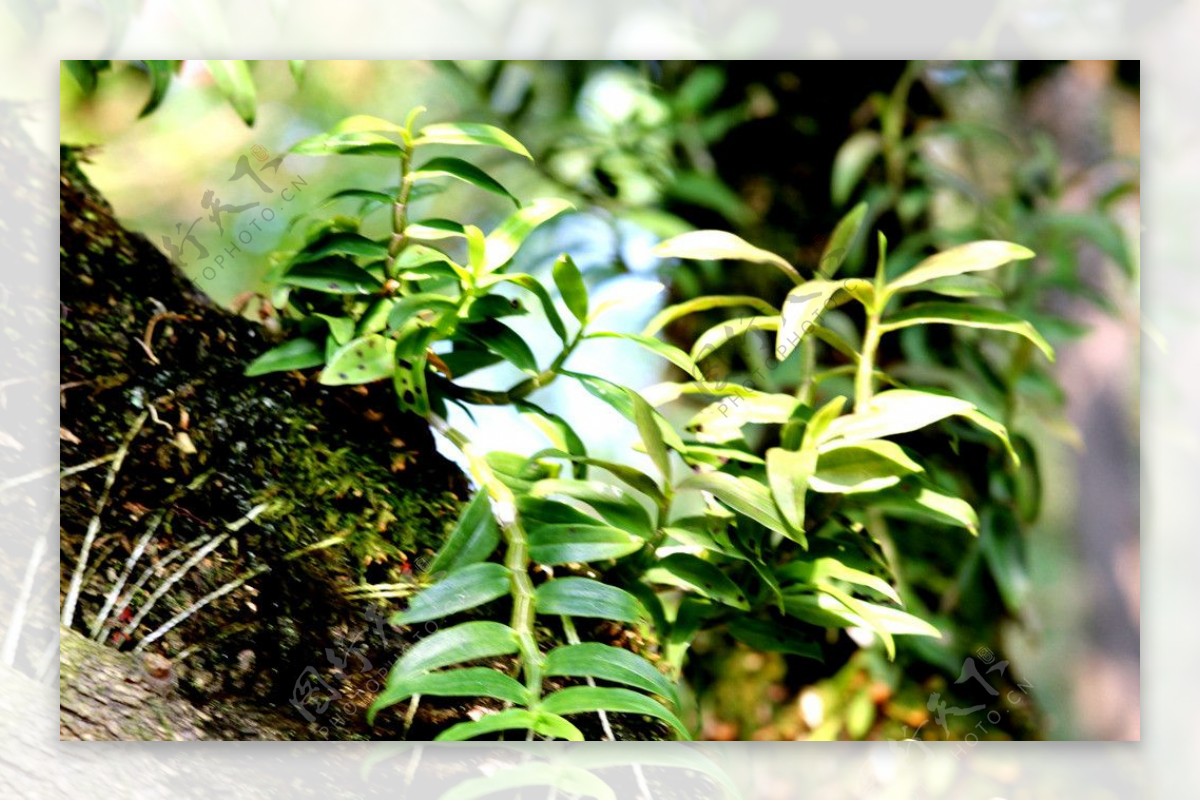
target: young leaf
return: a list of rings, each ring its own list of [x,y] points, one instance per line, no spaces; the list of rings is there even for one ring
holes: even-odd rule
[[[557,198],[538,198],[506,219],[486,237],[486,253],[481,274],[491,273],[508,263],[531,232],[542,224],[564,212],[573,209],[573,205],[567,201]]]
[[[868,209],[868,205],[865,201],[858,204],[838,222],[822,254],[817,271],[824,278],[831,279],[843,265],[857,236]]]
[[[426,162],[409,175],[412,180],[442,176],[449,176],[473,185],[484,190],[509,199],[519,208],[519,201],[501,184],[480,168],[462,159],[451,157],[437,157]]]
[[[818,441],[823,445],[839,439],[847,444],[864,440],[882,438],[919,429],[953,415],[961,414],[976,408],[968,401],[951,396],[913,390],[898,389],[881,392],[872,399],[865,410],[840,417],[830,423]]]
[[[662,357],[699,381],[705,381],[706,377],[688,354],[676,347],[660,340],[647,336],[617,332],[601,331],[588,334],[586,338],[608,338],[619,339],[635,343],[650,352]]]
[[[978,534],[978,518],[973,508],[966,502],[924,486],[914,496],[900,495],[886,495],[871,499],[872,506],[886,513],[919,520],[929,520],[946,525],[963,527],[973,534]]]
[[[516,653],[518,649],[518,639],[515,631],[506,625],[492,621],[471,621],[438,631],[418,641],[409,648],[393,667],[389,675],[389,682],[453,664]]]
[[[797,540],[806,545],[806,539],[803,534],[805,523],[805,500],[810,481],[816,468],[817,459],[815,450],[809,449],[794,451],[781,448],[769,448],[766,453],[767,476],[772,495],[783,518],[798,535]]]
[[[552,714],[568,715],[600,711],[645,715],[661,719],[669,725],[684,739],[691,739],[687,729],[677,716],[659,702],[631,690],[623,688],[576,686],[559,690],[546,697],[542,702],[541,709]]]
[[[600,618],[634,624],[645,617],[645,612],[635,597],[623,589],[588,578],[568,576],[551,580],[539,586],[535,593],[535,608],[538,614],[578,617]]]
[[[511,572],[501,564],[483,562],[465,567],[417,594],[411,599],[408,609],[392,616],[391,623],[398,625],[408,625],[446,617],[481,605],[509,594],[511,583]]]
[[[661,258],[677,258],[703,260],[736,260],[768,264],[776,267],[799,282],[799,275],[789,262],[776,254],[754,246],[732,233],[714,230],[700,230],[682,234],[659,243],[654,249],[654,254]]]
[[[892,331],[915,325],[942,323],[967,327],[1003,331],[1020,335],[1034,344],[1050,361],[1054,361],[1054,350],[1030,322],[1009,313],[983,307],[960,303],[930,302],[914,305],[886,319],[881,327],[882,331]]]
[[[564,253],[559,256],[553,264],[552,275],[555,284],[563,298],[564,302],[575,318],[581,323],[586,323],[588,308],[588,291],[581,272],[569,255]]]
[[[455,527],[427,569],[428,575],[450,574],[460,569],[487,559],[495,550],[499,543],[499,533],[491,511],[489,499],[486,492],[481,491],[476,493],[464,509]]]
[[[379,711],[414,696],[440,696],[476,698],[483,697],[493,698],[521,706],[527,705],[529,701],[528,689],[509,676],[489,667],[469,667],[447,671],[396,677],[388,682],[387,686],[370,707],[367,714],[368,725],[374,725],[374,720]]]
[[[306,369],[324,364],[325,360],[323,347],[311,339],[303,338],[289,341],[275,347],[256,358],[245,368],[244,375],[253,377],[275,372]]]
[[[692,590],[705,597],[742,611],[747,611],[750,607],[745,594],[721,570],[711,563],[689,553],[674,553],[663,558],[644,574],[645,581],[652,583],[670,585]]]
[[[921,466],[908,457],[897,444],[884,440],[868,440],[826,451],[820,456],[815,474],[811,476],[809,486],[816,492],[846,494],[877,491],[898,483],[903,476],[924,470]]]
[[[778,316],[758,316],[756,317],[734,318],[714,326],[703,333],[692,346],[691,357],[697,364],[734,337],[745,335],[752,330],[779,330],[782,319]]]
[[[331,357],[321,374],[320,384],[333,386],[352,384],[364,384],[392,376],[396,367],[396,342],[377,334],[372,334],[351,341],[339,348]]]
[[[256,92],[246,60],[211,60],[206,63],[217,87],[230,103],[241,118],[249,127],[254,125],[256,105]]]
[[[767,315],[775,315],[778,311],[770,303],[753,296],[702,296],[663,309],[650,320],[642,332],[642,337],[652,337],[673,321],[687,315],[715,308],[738,307],[745,306]]]
[[[545,565],[580,563],[618,559],[641,550],[645,544],[645,540],[610,526],[550,525],[532,528],[528,533],[530,558],[535,562]]]
[[[500,129],[490,125],[475,123],[441,123],[429,125],[420,130],[419,136],[413,143],[414,147],[427,144],[489,146],[500,147],[532,160],[530,153],[517,139]]]
[[[558,646],[547,655],[544,672],[548,676],[589,677],[622,684],[661,696],[678,706],[678,698],[675,686],[657,667],[643,657],[621,648],[594,642]]]
[[[654,408],[634,392],[631,396],[633,403],[635,424],[648,454],[662,476],[665,485],[669,486],[672,480],[670,457],[659,426],[658,415]]]
[[[1010,242],[985,240],[965,244],[936,254],[922,261],[910,270],[889,283],[886,288],[887,297],[908,289],[919,287],[927,281],[972,272],[991,270],[1015,260],[1031,259],[1035,254],[1029,249]]]
[[[516,730],[527,730],[549,737],[573,741],[583,741],[583,736],[575,726],[559,716],[545,711],[533,712],[522,709],[508,709],[500,712],[485,715],[477,721],[470,721],[457,724],[440,733],[435,737],[435,741],[461,741],[501,731]]]
[[[365,270],[349,259],[343,257],[331,256],[295,265],[289,268],[282,278],[282,283],[334,294],[364,295],[378,293],[382,288],[381,282]]]
[[[829,307],[847,296],[858,296],[859,290],[870,285],[860,279],[849,279],[837,282],[818,279],[803,283],[790,291],[784,301],[776,341],[776,358],[781,361],[787,358],[805,335],[809,333],[820,315]]]
[[[723,473],[710,472],[691,476],[678,485],[678,489],[695,489],[708,492],[731,509],[750,518],[771,530],[800,541],[801,533],[793,530],[783,521],[767,488],[760,483],[748,477],[736,477]]]

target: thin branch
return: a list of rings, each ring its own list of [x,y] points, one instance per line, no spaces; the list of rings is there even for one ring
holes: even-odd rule
[[[254,569],[212,591],[177,614],[146,637],[142,639],[134,649],[134,653],[139,653],[152,643],[167,633],[176,626],[210,603],[232,592],[254,578],[266,572],[271,568],[267,565],[262,565]]]
[[[101,630],[138,561],[165,518],[168,510],[164,508],[158,512],[148,526],[146,531],[138,541],[126,561],[123,571],[115,582],[106,597],[104,605],[96,617],[88,635],[94,640],[99,640]]]
[[[146,421],[148,414],[144,412],[137,417],[117,452],[106,478],[105,483],[95,514],[89,524],[73,574],[65,601],[62,616],[62,624],[68,628],[72,625],[75,611],[90,550],[101,525],[101,516],[110,496],[112,488],[132,442]]]

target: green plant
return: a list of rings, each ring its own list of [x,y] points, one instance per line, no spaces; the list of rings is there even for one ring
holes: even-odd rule
[[[706,296],[665,309],[639,334],[596,330],[584,278],[567,253],[555,259],[551,277],[571,318],[561,316],[547,287],[531,274],[511,272],[511,259],[534,228],[571,209],[561,198],[540,199],[522,206],[492,177],[463,158],[427,154],[433,146],[498,147],[528,158],[524,146],[499,128],[471,123],[415,126],[419,108],[401,125],[365,115],[352,117],[292,148],[299,154],[386,156],[397,164],[399,184],[389,190],[354,187],[334,194],[326,205],[359,200],[361,214],[391,209],[391,234],[374,240],[361,232],[361,217],[327,216],[311,222],[304,246],[280,267],[275,302],[296,336],[251,363],[248,375],[321,367],[320,382],[337,386],[391,380],[400,408],[423,416],[464,454],[479,490],[423,578],[427,584],[393,620],[401,625],[460,620],[421,639],[399,658],[371,712],[426,696],[488,697],[504,709],[445,729],[438,739],[459,740],[513,729],[548,738],[583,739],[571,716],[596,713],[608,738],[611,712],[652,716],[687,738],[676,686],[697,632],[719,630],[753,647],[820,660],[828,629],[866,629],[894,656],[896,636],[939,636],[909,587],[887,524],[894,518],[916,519],[921,526],[978,533],[973,484],[954,463],[926,458],[911,433],[960,419],[1000,444],[1014,466],[1019,460],[1004,426],[965,398],[905,386],[879,369],[877,350],[885,335],[913,327],[943,324],[1019,335],[1050,356],[1050,348],[1031,325],[995,307],[942,300],[906,303],[913,296],[958,298],[983,294],[974,275],[1034,255],[1018,244],[977,241],[934,255],[898,274],[881,235],[875,280],[833,278],[848,244],[862,226],[863,208],[856,208],[836,230],[822,262],[823,277],[807,280],[787,261],[726,232],[695,230],[659,244],[662,258],[747,261],[776,267],[796,283],[779,308],[757,297]],[[541,409],[529,397],[561,376],[575,381],[633,422],[657,474],[591,457],[568,421]],[[746,331],[776,331],[776,358],[796,367],[796,393],[768,392],[704,375],[698,365],[715,349]],[[583,340],[621,337],[665,359],[691,377],[638,392],[609,380],[568,369],[567,362]],[[480,452],[445,420],[447,405],[509,405],[539,422],[552,446],[532,455]],[[444,177],[514,200],[517,210],[487,234],[470,222],[409,218],[416,198]],[[502,318],[527,311],[512,291],[531,294],[562,349],[545,368]],[[655,337],[664,325],[684,315],[716,308],[751,308],[757,316],[732,319],[699,336],[689,353]],[[580,636],[575,621],[604,619],[641,631],[647,644],[636,652]],[[469,372],[505,361],[527,375],[505,392],[482,391],[458,383]],[[715,398],[679,433],[655,407],[691,396]],[[846,304],[862,308],[861,331],[823,325],[825,311]],[[818,364],[817,340],[829,347],[830,364]],[[976,438],[970,429],[955,428],[955,437]]]

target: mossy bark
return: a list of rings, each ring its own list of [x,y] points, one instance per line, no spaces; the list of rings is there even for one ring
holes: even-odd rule
[[[395,635],[383,621],[389,610],[347,599],[346,590],[365,583],[404,582],[417,556],[437,549],[467,487],[459,469],[438,454],[425,421],[397,412],[386,387],[328,388],[297,374],[244,378],[244,365],[272,344],[264,326],[215,306],[143,237],[125,230],[86,179],[73,152],[64,150],[60,177],[61,453],[64,472],[95,463],[61,480],[62,598],[66,598],[89,531],[94,530],[71,629],[117,650],[143,649],[173,662],[173,692],[202,706],[230,699],[289,714],[297,725],[288,735],[336,738],[369,736],[361,712],[372,693],[344,691],[381,679],[382,664],[399,649]],[[170,620],[248,574],[254,578],[209,602],[151,643],[144,640]],[[229,736],[200,717],[172,723],[172,731],[207,736]],[[123,736],[171,736],[148,707],[142,728],[117,727]],[[124,589],[101,621],[99,613],[136,553]],[[104,705],[103,694],[74,693],[74,705]],[[214,543],[219,543],[171,583],[169,577]],[[125,440],[129,447],[117,470],[115,458]],[[147,581],[125,601],[124,597],[144,574]],[[63,735],[72,737],[64,705]],[[154,590],[170,586],[152,606]],[[151,606],[134,629],[123,631]],[[101,737],[107,725],[87,731]]]

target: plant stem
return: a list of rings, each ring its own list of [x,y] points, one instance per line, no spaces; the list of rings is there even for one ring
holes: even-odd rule
[[[397,273],[396,263],[408,242],[406,231],[408,216],[408,204],[413,182],[410,173],[412,155],[410,146],[405,148],[400,158],[400,184],[393,208],[393,233],[389,243],[387,259],[385,265],[385,274],[387,278],[394,279]]]
[[[493,514],[506,542],[504,565],[509,569],[513,604],[511,627],[516,633],[526,686],[534,703],[541,697],[542,659],[535,632],[535,593],[529,574],[530,560],[526,534],[517,515],[515,498],[511,490],[497,478],[485,459],[464,435],[435,415],[431,419],[431,425],[457,447],[467,459],[470,471],[491,500]]]
[[[868,310],[862,348],[857,367],[855,378],[855,412],[863,412],[873,396],[873,381],[874,365],[880,337],[880,311],[876,305]]]

